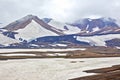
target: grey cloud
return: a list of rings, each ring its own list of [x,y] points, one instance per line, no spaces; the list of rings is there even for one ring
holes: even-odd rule
[[[52,18],[62,22],[64,21],[68,22],[76,20],[81,18],[86,17],[93,15],[99,15],[105,17],[112,17],[118,19],[119,19],[120,9],[120,0],[0,0],[0,11],[1,9],[0,16],[0,23],[3,23],[5,25],[15,20],[25,16],[29,14],[31,14],[41,17],[39,18],[48,17],[52,17]],[[70,8],[68,7],[64,9],[63,10],[62,6],[67,5],[63,2],[66,1],[72,6]],[[60,5],[55,4],[54,1],[61,1]]]

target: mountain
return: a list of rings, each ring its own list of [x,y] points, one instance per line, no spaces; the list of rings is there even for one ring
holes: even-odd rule
[[[95,19],[85,18],[86,19],[81,19],[76,21],[72,23],[64,24],[59,23],[61,22],[57,22],[51,19],[48,23],[47,21],[48,24],[54,26],[58,26],[58,28],[64,29],[63,25],[64,26],[67,26],[78,27],[79,29],[77,33],[78,33],[76,37],[76,40],[81,42],[85,42],[92,46],[116,46],[114,45],[120,46],[120,44],[116,44],[120,41],[118,40],[116,41],[114,39],[117,39],[115,38],[120,39],[120,28],[115,19],[109,18],[99,18]],[[110,45],[110,41],[108,40],[113,40],[113,41],[112,41],[113,45]],[[114,44],[114,41],[116,42]]]
[[[109,18],[100,18],[94,19],[86,18],[78,20],[72,23],[63,23],[55,20],[51,18],[45,18],[41,19],[36,16],[32,15],[28,15],[24,17],[9,24],[3,28],[0,29],[0,33],[4,36],[10,39],[20,41],[16,44],[15,45],[13,41],[12,43],[14,44],[9,43],[12,44],[8,47],[17,48],[63,48],[81,46],[96,46],[117,47],[115,46],[120,47],[120,44],[118,44],[120,41],[120,28],[115,19]],[[4,46],[4,43],[1,43],[1,45],[3,44]],[[111,43],[112,41],[112,45]]]
[[[40,37],[51,36],[55,36],[66,35],[75,34],[80,32],[79,28],[72,26],[62,23],[55,21],[51,19],[43,18],[45,19],[40,19],[36,16],[30,15],[28,15],[18,20],[15,20],[17,21],[11,23],[3,28],[4,29],[8,30],[8,32],[12,32],[16,33],[15,36],[16,40],[17,39],[25,41],[24,40],[30,41],[36,38]]]
[[[75,26],[81,29],[81,33],[79,34],[84,35],[96,35],[105,34],[116,33],[120,33],[120,28],[118,24],[117,24],[115,19],[109,18],[100,18],[96,19],[84,18],[86,19],[81,19],[74,22],[69,25]]]
[[[9,31],[9,32],[13,32],[13,31],[17,33],[19,33],[15,35],[15,38],[21,40],[25,40],[29,41],[38,37],[51,36],[65,35],[60,31],[60,30],[53,27],[47,24],[40,19],[36,16],[31,15],[27,15],[29,16],[26,16],[12,23],[11,23],[5,27],[3,28],[5,29]]]

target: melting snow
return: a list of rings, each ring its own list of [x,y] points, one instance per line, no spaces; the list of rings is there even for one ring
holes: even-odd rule
[[[57,46],[66,47],[68,45],[64,44],[54,44],[51,46]]]
[[[0,34],[0,44],[7,46],[10,44],[17,43],[19,43],[19,41],[5,36],[2,34]]]
[[[87,49],[85,48],[69,48],[65,49],[0,49],[0,53],[13,52],[24,52],[33,51],[46,52],[50,51],[53,52],[60,51],[58,52],[65,51],[72,51],[79,50],[83,50],[83,51]]]
[[[99,27],[95,27],[94,29],[93,27],[93,32],[99,31],[100,30]]]
[[[49,22],[49,26],[50,25],[58,29],[63,30],[64,33],[67,34],[73,34],[81,32],[79,31],[81,30],[77,27],[71,26],[64,23],[57,22],[57,21],[52,20]],[[69,30],[64,29],[65,25],[68,29]]]
[[[109,67],[113,65],[118,65],[120,62],[120,58],[118,57],[113,58],[115,57],[111,58],[90,58],[74,59],[61,59],[63,58],[55,59],[30,59],[14,60],[0,61],[0,79],[3,80],[66,80],[78,77],[84,76],[93,75],[92,73],[86,73],[82,71],[87,70],[94,69],[98,68]],[[71,61],[75,61],[77,63],[71,63]]]
[[[49,36],[57,36],[57,34],[51,31],[46,29],[37,23],[33,20],[32,21],[32,22],[25,27],[25,28],[17,30],[16,32],[20,33],[15,35],[17,36],[14,36],[18,39],[21,38],[25,40],[29,41],[36,38],[40,37]]]
[[[87,25],[86,30],[88,30],[89,26],[90,25]]]
[[[105,41],[117,38],[120,38],[120,34],[111,34],[107,35],[102,35],[96,36],[82,37],[78,36],[77,39],[79,41],[89,42],[91,45],[102,46],[106,46],[106,45]]]
[[[69,53],[55,53],[53,54],[47,54],[47,56],[65,56]]]
[[[37,56],[34,54],[0,54],[0,56]]]
[[[120,49],[120,47],[116,46],[117,49]]]

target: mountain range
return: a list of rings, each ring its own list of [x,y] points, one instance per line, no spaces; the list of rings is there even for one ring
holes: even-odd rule
[[[107,18],[105,17],[93,19],[88,18],[80,19],[74,22],[70,23],[63,23],[55,20],[51,18],[46,18],[40,19],[39,17],[32,15],[28,15],[24,17],[15,21],[0,29],[0,40],[1,38],[0,44],[0,48],[63,48],[81,46],[95,46],[114,47],[120,47],[120,27],[117,23],[117,20],[116,20],[112,18]]]

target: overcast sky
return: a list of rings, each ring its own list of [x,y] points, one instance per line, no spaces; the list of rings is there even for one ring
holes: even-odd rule
[[[98,16],[107,17],[111,17],[119,19],[120,17],[120,0],[0,0],[0,26],[2,25],[1,23],[3,23],[5,25],[16,20],[25,16],[29,14],[32,14],[38,16],[39,18],[48,17],[52,18],[58,21],[66,22],[70,22],[81,18],[88,17],[100,17]]]

